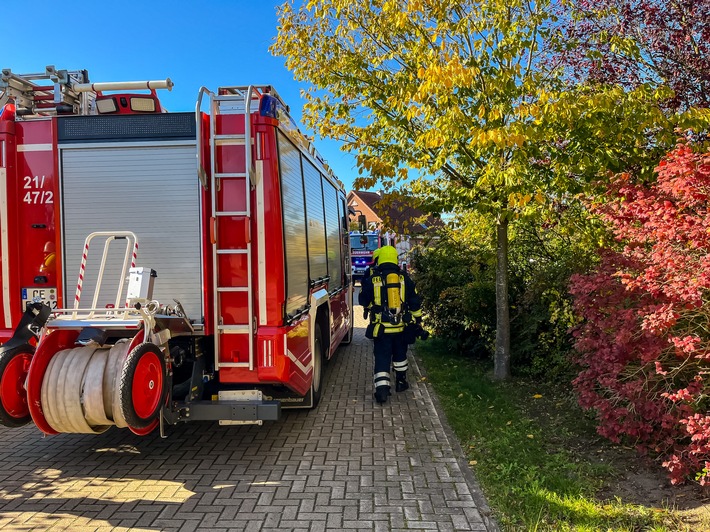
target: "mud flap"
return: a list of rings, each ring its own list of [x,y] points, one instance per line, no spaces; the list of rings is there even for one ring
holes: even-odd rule
[[[284,387],[266,386],[262,386],[265,400],[271,400],[280,402],[282,409],[307,409],[313,407],[313,394],[311,389],[303,396],[298,395]]]
[[[172,393],[171,400],[174,399],[188,403],[202,398],[204,389],[204,382],[203,375],[205,367],[205,357],[201,356],[196,358],[193,364],[191,378],[183,382],[172,387]]]

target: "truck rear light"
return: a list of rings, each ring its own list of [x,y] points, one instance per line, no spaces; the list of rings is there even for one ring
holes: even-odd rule
[[[16,106],[13,104],[7,104],[0,108],[0,120],[5,120],[10,121],[14,120],[14,116],[16,111]]]

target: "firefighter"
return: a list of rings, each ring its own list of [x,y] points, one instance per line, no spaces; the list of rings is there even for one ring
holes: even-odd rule
[[[395,391],[402,392],[409,388],[407,377],[407,343],[403,333],[405,326],[412,322],[421,323],[421,302],[414,283],[406,272],[399,269],[397,250],[392,246],[385,246],[380,249],[376,266],[372,268],[371,275],[363,279],[359,296],[359,302],[370,314],[370,322],[366,331],[366,337],[374,340],[374,376],[375,400],[380,404],[384,404],[391,393],[390,368],[394,364],[395,374]]]

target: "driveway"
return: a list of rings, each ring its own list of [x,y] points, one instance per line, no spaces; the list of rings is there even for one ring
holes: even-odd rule
[[[220,426],[214,423],[193,423],[168,428],[166,440],[156,432],[142,439],[125,430],[112,429],[100,436],[74,435],[44,437],[33,425],[16,430],[0,427],[0,530],[60,529],[81,530],[234,530],[263,531],[376,530],[496,530],[490,512],[456,442],[439,413],[429,386],[421,382],[416,362],[410,371],[411,390],[393,395],[387,406],[377,406],[372,397],[372,360],[370,340],[365,339],[360,307],[356,307],[357,327],[353,344],[340,349],[328,366],[323,398],[318,408],[310,412],[286,411],[280,421],[257,426]]]

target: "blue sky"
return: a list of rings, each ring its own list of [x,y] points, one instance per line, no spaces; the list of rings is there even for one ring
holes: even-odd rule
[[[302,102],[299,92],[305,85],[296,83],[281,58],[274,57],[267,51],[276,34],[276,8],[281,2],[270,0],[105,0],[89,3],[72,3],[44,0],[16,3],[3,19],[0,68],[8,68],[17,73],[44,72],[46,65],[54,65],[59,69],[76,70],[87,69],[92,82],[145,80],[171,78],[175,85],[171,92],[159,91],[161,102],[169,111],[194,111],[198,90],[203,85],[213,90],[222,85],[272,84],[290,107],[293,117],[300,123]],[[316,146],[349,191],[357,174],[353,157],[340,151],[337,142],[316,139]]]

